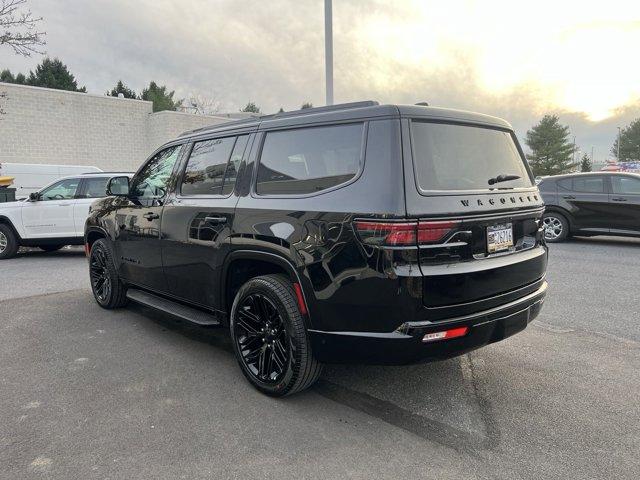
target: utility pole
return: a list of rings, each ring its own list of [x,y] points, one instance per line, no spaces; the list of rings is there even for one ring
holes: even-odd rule
[[[332,0],[325,0],[324,4],[325,10],[325,62],[326,84],[326,105],[333,105],[334,101],[333,97],[333,53],[332,18]]]

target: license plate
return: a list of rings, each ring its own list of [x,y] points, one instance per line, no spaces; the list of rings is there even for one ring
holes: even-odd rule
[[[513,227],[511,223],[492,226],[487,227],[487,245],[488,253],[493,253],[505,250],[507,250],[513,246]]]

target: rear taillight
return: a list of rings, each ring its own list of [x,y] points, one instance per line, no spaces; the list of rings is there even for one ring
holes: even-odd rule
[[[358,220],[354,222],[355,228],[362,242],[368,245],[377,246],[388,246],[392,247],[415,246],[419,244],[424,244],[435,243],[445,238],[459,223],[458,221],[442,221],[398,222]]]
[[[430,342],[449,339],[463,337],[468,331],[468,327],[460,327],[456,328],[442,331],[425,334],[423,338],[423,342]]]

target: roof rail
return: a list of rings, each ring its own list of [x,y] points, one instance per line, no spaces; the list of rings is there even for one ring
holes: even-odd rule
[[[105,171],[95,172],[91,171],[93,172],[84,172],[79,175],[95,175],[114,174],[130,174],[133,172],[121,171]]]
[[[253,117],[245,119],[202,127],[182,133],[179,137],[191,135],[223,127],[233,127],[249,123],[262,121],[269,119],[277,119],[319,113],[376,106],[380,103],[372,100],[366,101],[354,102],[318,107],[314,107],[278,113]]]

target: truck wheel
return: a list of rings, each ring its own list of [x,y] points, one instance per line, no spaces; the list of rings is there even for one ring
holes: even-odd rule
[[[285,396],[301,391],[309,387],[319,378],[321,371],[321,364],[313,357],[310,342],[291,282],[284,275],[266,275],[254,278],[245,283],[238,292],[233,303],[230,319],[230,328],[234,352],[243,373],[252,385],[262,392],[272,396]]]
[[[126,292],[126,288],[118,276],[109,244],[106,239],[98,239],[92,246],[89,259],[90,269],[90,281],[94,297],[97,302],[102,308],[111,309],[122,307],[127,304]]]
[[[564,241],[569,236],[569,224],[567,220],[563,215],[556,212],[548,212],[543,214],[543,223],[545,240],[550,243],[555,243]]]
[[[39,247],[42,250],[46,252],[53,252],[61,249],[65,246],[63,245],[43,245]]]
[[[11,227],[5,224],[0,224],[0,260],[7,259],[14,257],[18,250],[19,246],[16,236]]]

